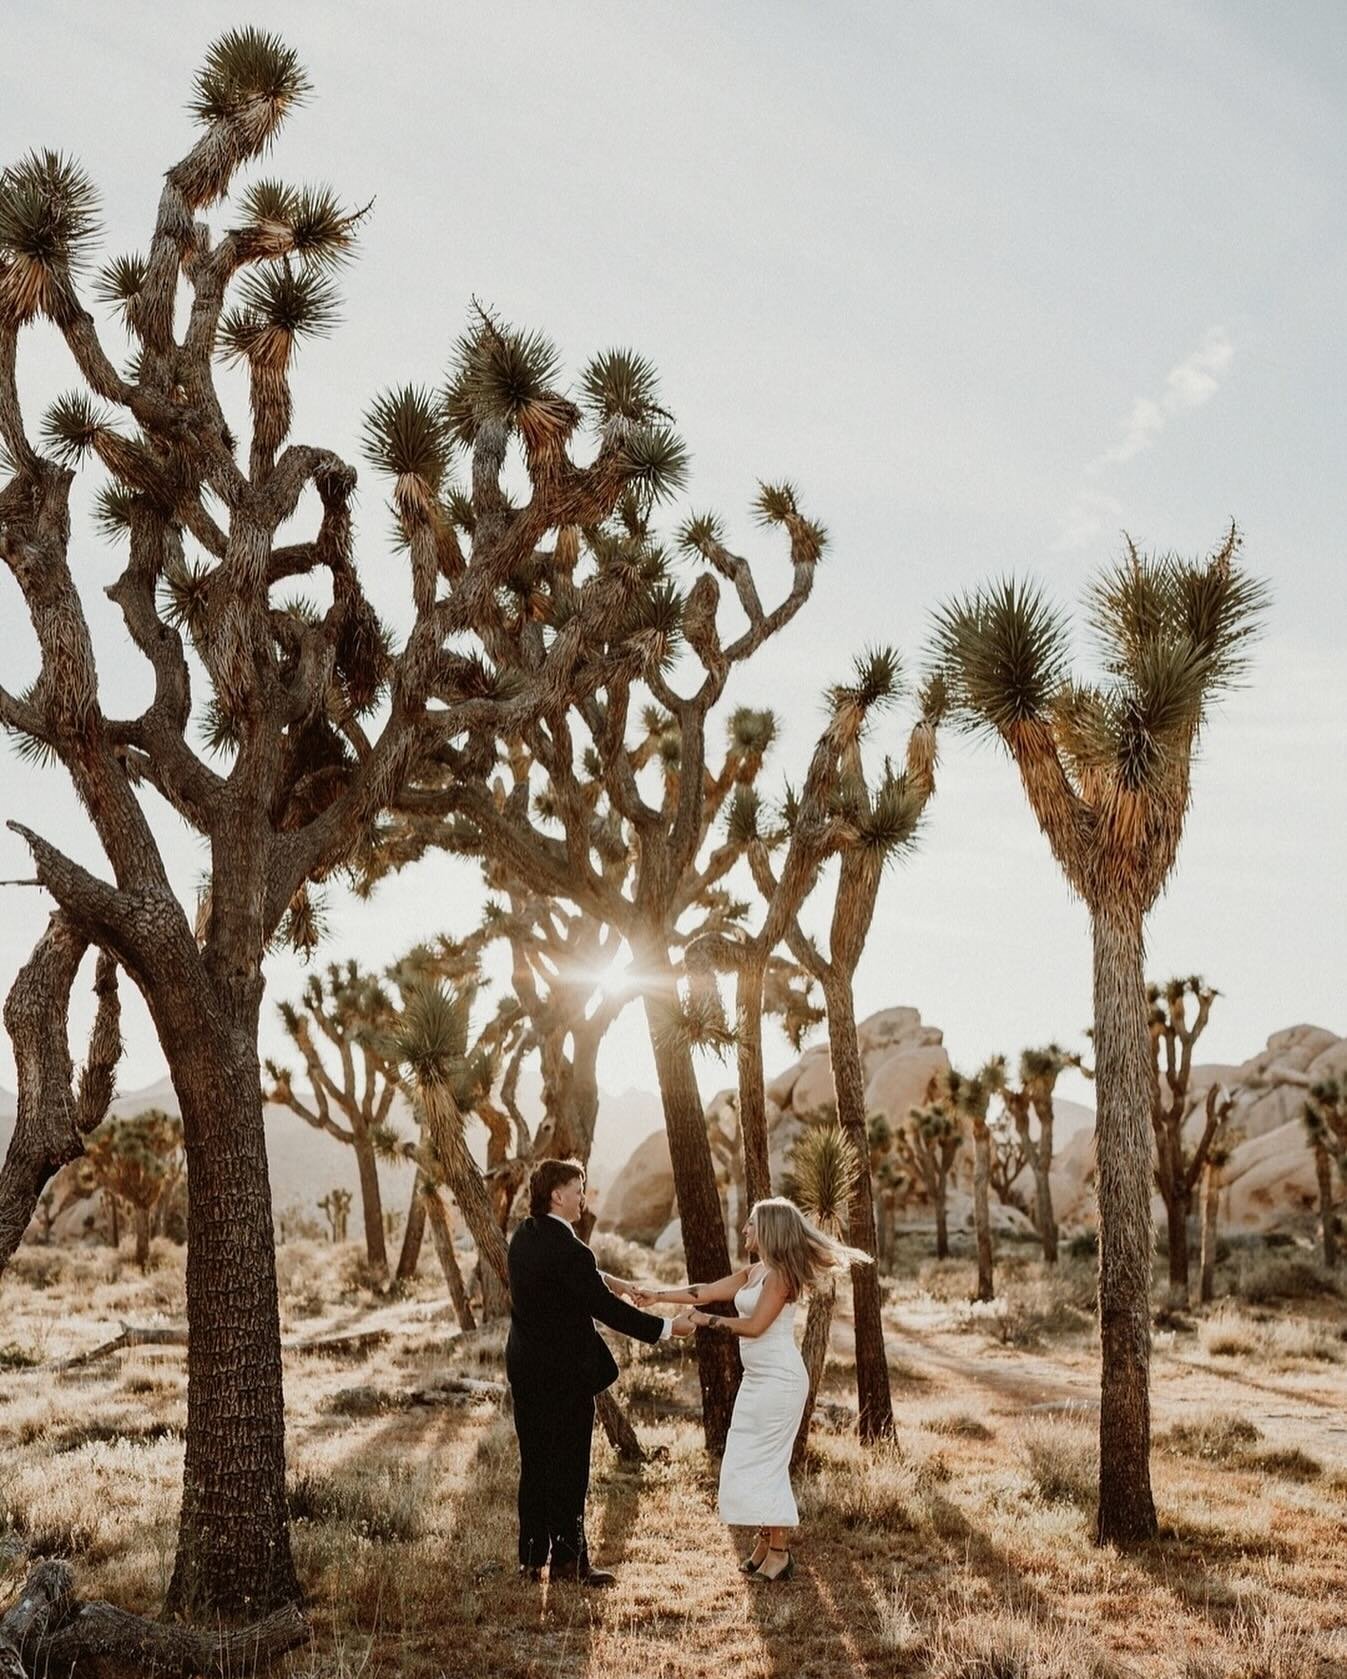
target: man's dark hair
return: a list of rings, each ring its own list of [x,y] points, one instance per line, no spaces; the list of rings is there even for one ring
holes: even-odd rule
[[[552,1193],[560,1187],[576,1178],[584,1180],[586,1176],[585,1169],[579,1160],[573,1159],[545,1159],[533,1170],[529,1182],[529,1194],[530,1214],[535,1217],[544,1217],[549,1213]]]

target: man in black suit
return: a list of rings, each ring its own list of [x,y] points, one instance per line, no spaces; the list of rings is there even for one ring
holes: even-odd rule
[[[652,1343],[669,1335],[692,1335],[692,1325],[682,1317],[672,1322],[639,1310],[619,1297],[620,1280],[600,1273],[593,1253],[572,1228],[584,1212],[585,1172],[577,1160],[543,1160],[529,1181],[530,1216],[518,1226],[508,1247],[512,1311],[506,1357],[521,1464],[518,1499],[520,1572],[536,1580],[547,1563],[551,1580],[570,1579],[595,1587],[613,1583],[613,1574],[590,1566],[583,1526],[596,1396],[618,1378],[618,1365],[595,1327],[595,1319],[622,1333]]]

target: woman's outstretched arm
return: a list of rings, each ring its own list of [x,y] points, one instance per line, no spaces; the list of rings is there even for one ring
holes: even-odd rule
[[[777,1272],[768,1269],[755,1310],[746,1318],[728,1318],[695,1310],[687,1315],[697,1328],[716,1328],[745,1338],[756,1338],[764,1333],[779,1315],[788,1299],[786,1285]]]
[[[736,1293],[744,1286],[748,1276],[748,1269],[744,1268],[728,1276],[713,1282],[698,1284],[682,1283],[669,1288],[659,1289],[638,1288],[635,1296],[640,1302],[697,1305],[732,1301]]]

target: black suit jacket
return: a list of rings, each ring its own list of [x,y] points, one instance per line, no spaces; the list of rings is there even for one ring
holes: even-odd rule
[[[594,1325],[595,1319],[624,1334],[652,1343],[660,1338],[665,1320],[637,1309],[615,1295],[603,1284],[593,1252],[566,1224],[551,1216],[529,1217],[518,1226],[509,1244],[509,1270],[512,1310],[506,1353],[507,1373],[512,1385],[529,1384],[596,1395],[618,1378],[618,1365]]]

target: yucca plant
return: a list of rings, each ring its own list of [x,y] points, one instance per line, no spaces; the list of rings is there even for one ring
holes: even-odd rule
[[[1144,1540],[1157,1530],[1149,1471],[1151,1092],[1148,1012],[1142,966],[1145,918],[1172,870],[1189,802],[1192,757],[1213,703],[1240,680],[1266,605],[1266,590],[1239,564],[1239,537],[1234,529],[1208,560],[1144,555],[1130,545],[1121,561],[1100,574],[1087,593],[1088,618],[1099,646],[1102,674],[1097,683],[1072,680],[1067,623],[1034,588],[1009,579],[946,603],[936,614],[932,659],[948,680],[955,722],[1001,741],[1018,768],[1031,807],[1070,886],[1090,909],[1094,950],[1094,1045],[1096,1054],[1101,1345],[1100,1493],[1096,1529],[1099,1542]]]
[[[792,1158],[796,1202],[804,1214],[822,1231],[840,1240],[847,1225],[850,1206],[862,1165],[849,1138],[837,1126],[819,1126],[807,1130],[797,1143]],[[792,1452],[792,1467],[798,1467],[805,1457],[811,1423],[827,1355],[836,1300],[837,1280],[831,1273],[811,1289],[801,1352],[808,1376],[807,1397]]]

